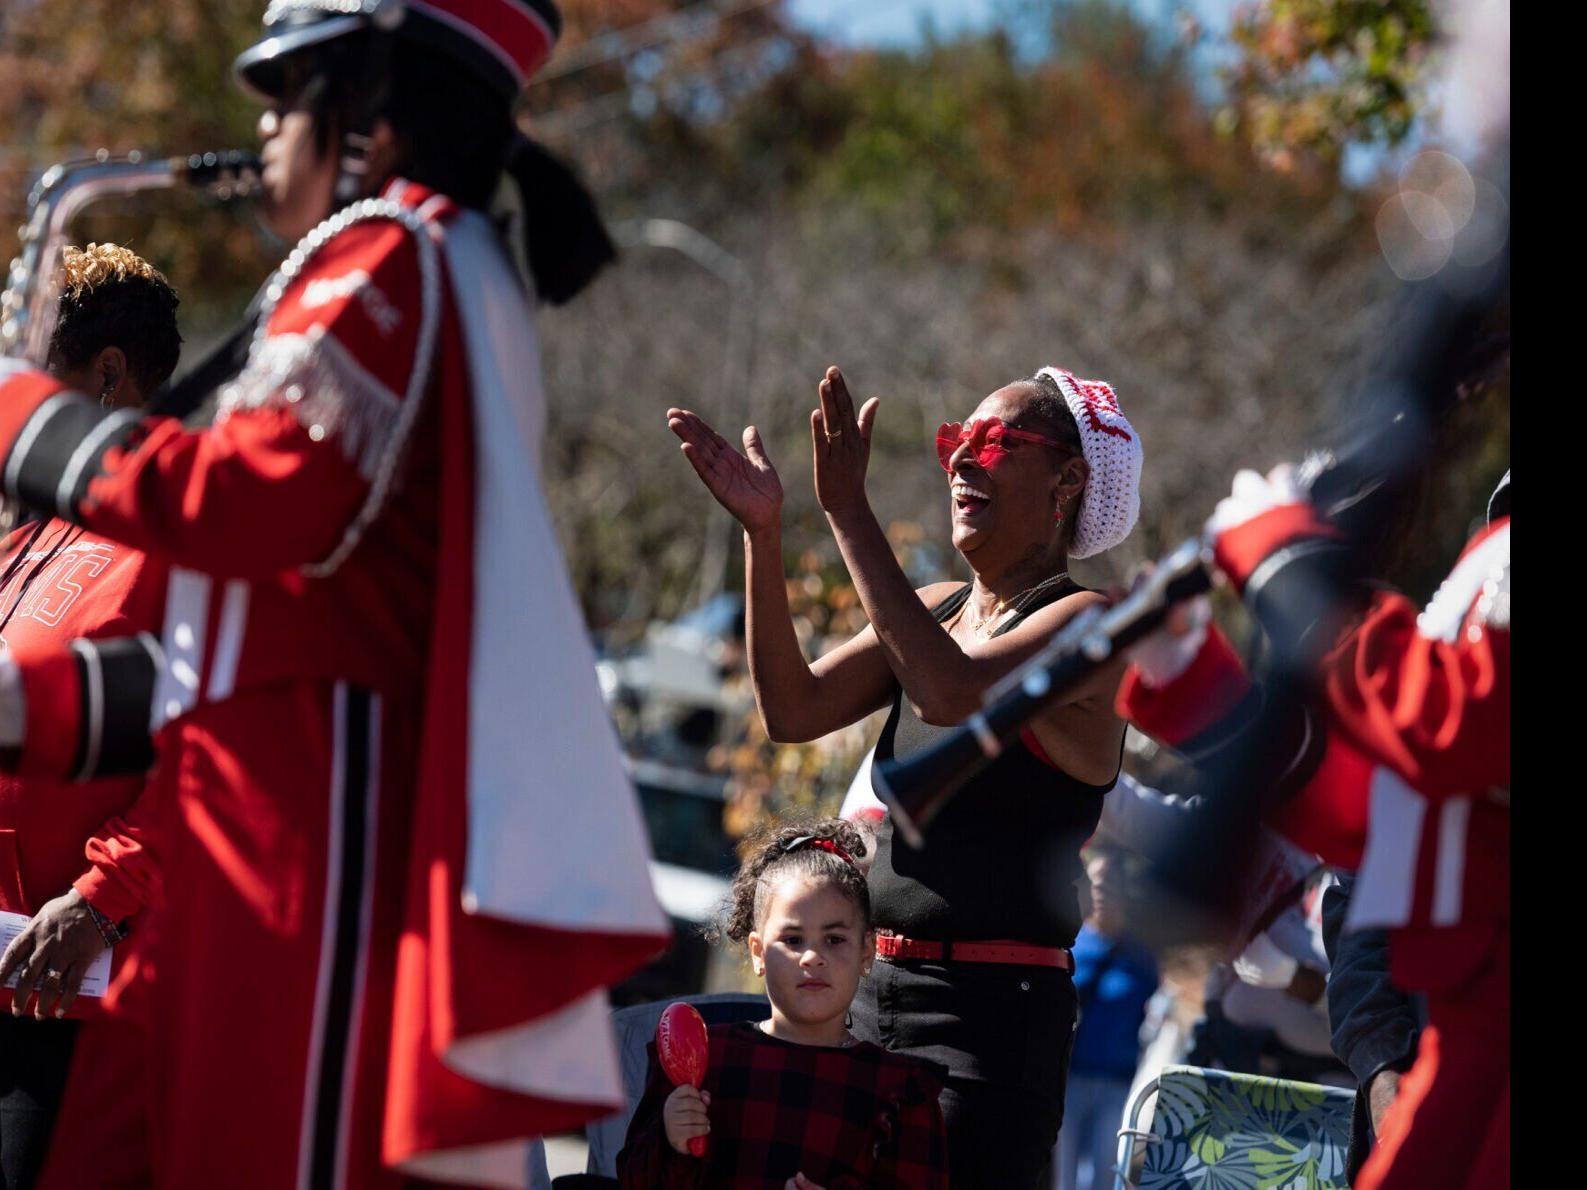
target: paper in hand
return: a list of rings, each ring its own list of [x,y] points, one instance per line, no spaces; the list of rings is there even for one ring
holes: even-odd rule
[[[81,997],[99,998],[103,996],[108,987],[111,967],[111,948],[107,947],[92,960],[77,995]],[[23,932],[31,920],[27,915],[4,911],[0,911],[0,955],[9,946],[13,939]],[[4,986],[14,988],[20,972],[14,970]]]

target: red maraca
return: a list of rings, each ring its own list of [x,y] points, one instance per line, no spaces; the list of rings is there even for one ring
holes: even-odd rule
[[[657,1054],[664,1073],[676,1085],[689,1085],[697,1089],[702,1086],[706,1069],[709,1044],[706,1025],[698,1011],[687,1003],[675,1002],[665,1009],[659,1020],[656,1037]],[[687,1145],[692,1156],[703,1157],[706,1151],[707,1136],[691,1137]]]

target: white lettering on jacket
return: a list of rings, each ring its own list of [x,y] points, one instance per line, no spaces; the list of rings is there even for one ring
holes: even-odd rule
[[[110,564],[114,556],[114,547],[111,543],[96,541],[79,541],[61,550],[36,574],[30,575],[30,565],[47,557],[50,551],[32,551],[19,561],[11,579],[0,592],[0,605],[9,602],[17,588],[26,583],[26,588],[12,614],[14,620],[33,619],[49,627],[57,626],[83,593],[84,585],[99,576]]]
[[[401,322],[401,313],[372,281],[370,274],[363,269],[357,269],[337,278],[321,278],[308,282],[300,299],[301,306],[312,310],[351,296],[356,296],[370,318],[382,333],[389,336]]]

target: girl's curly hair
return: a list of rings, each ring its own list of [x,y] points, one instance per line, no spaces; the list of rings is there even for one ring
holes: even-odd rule
[[[751,836],[749,857],[740,866],[720,920],[707,930],[708,940],[741,943],[764,921],[774,889],[785,879],[794,876],[836,886],[860,911],[862,930],[871,930],[871,906],[866,878],[854,861],[866,855],[865,835],[853,824],[838,818],[789,824]],[[838,849],[850,858],[829,849],[827,845]]]

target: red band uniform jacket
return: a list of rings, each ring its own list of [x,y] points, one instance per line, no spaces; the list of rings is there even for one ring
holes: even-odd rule
[[[1510,641],[1510,520],[1505,516],[1475,535],[1435,597],[1422,611],[1399,593],[1379,592],[1326,657],[1320,699],[1296,734],[1290,766],[1306,774],[1271,822],[1294,840],[1338,866],[1361,869],[1352,899],[1350,924],[1392,928],[1395,981],[1409,990],[1428,991],[1460,981],[1509,927]],[[1229,644],[1214,627],[1193,663],[1174,682],[1153,690],[1132,667],[1120,688],[1119,711],[1143,730],[1192,754],[1225,741],[1248,700],[1258,695]],[[1272,539],[1254,554],[1262,557],[1285,542]],[[1260,534],[1267,515],[1241,531]]]

